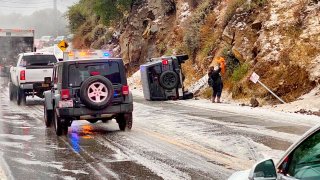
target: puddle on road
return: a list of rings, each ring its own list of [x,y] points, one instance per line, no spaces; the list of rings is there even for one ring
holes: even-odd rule
[[[136,179],[133,177],[140,177],[137,179],[147,179],[160,180],[164,179],[160,177],[144,166],[131,161],[117,161],[119,162],[115,162],[109,163],[108,167],[115,172],[117,172],[119,179]]]

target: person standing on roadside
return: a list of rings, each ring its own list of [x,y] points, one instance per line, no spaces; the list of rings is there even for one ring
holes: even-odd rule
[[[210,67],[208,74],[209,80],[208,79],[208,84],[211,86],[213,91],[211,99],[212,103],[216,103],[214,102],[220,103],[221,101],[221,97],[223,86],[223,84],[222,79],[220,74],[221,70],[220,63],[218,66]]]

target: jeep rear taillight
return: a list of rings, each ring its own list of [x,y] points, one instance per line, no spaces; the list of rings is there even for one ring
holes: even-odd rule
[[[129,93],[129,86],[124,85],[123,87],[122,85],[122,94],[124,95],[128,95]]]
[[[69,89],[62,89],[61,92],[61,98],[62,100],[66,100],[70,99],[70,93]]]
[[[163,65],[168,65],[169,63],[167,59],[163,59],[162,62]]]
[[[20,80],[26,80],[25,71],[26,70],[21,70],[20,73]]]

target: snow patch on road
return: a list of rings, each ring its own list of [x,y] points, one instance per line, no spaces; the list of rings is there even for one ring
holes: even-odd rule
[[[21,135],[5,134],[0,134],[0,138],[5,138],[24,141],[29,141],[35,138],[33,135]]]
[[[20,149],[24,149],[24,147],[22,143],[16,142],[4,142],[0,141],[0,148],[2,146],[15,148]]]
[[[63,163],[61,162],[43,162],[34,160],[30,160],[19,158],[15,158],[11,160],[24,165],[38,165],[46,167],[58,169],[59,171],[66,172],[70,172],[74,174],[90,174],[86,172],[81,170],[72,170],[64,169]]]

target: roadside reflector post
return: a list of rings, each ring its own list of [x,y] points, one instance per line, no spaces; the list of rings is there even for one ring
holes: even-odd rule
[[[256,84],[257,83],[258,83],[262,86],[267,90],[282,103],[284,104],[287,103],[283,100],[272,91],[264,84],[259,80],[260,78],[260,76],[254,72],[253,72],[251,76],[250,77],[250,81],[251,81]]]

